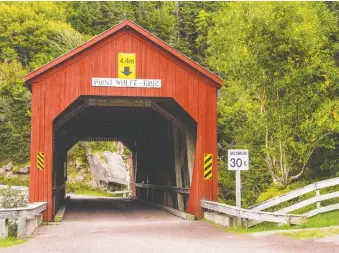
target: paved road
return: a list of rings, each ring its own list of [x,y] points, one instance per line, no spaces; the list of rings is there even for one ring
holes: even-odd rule
[[[148,253],[170,253],[174,252],[197,253],[287,253],[295,252],[300,253],[339,253],[339,245],[325,242],[316,242],[304,240],[297,240],[281,236],[274,236],[256,237],[248,235],[239,235],[226,232],[203,221],[186,221],[161,211],[133,201],[85,199],[87,200],[72,200],[63,222],[58,225],[47,225],[40,227],[37,231],[38,235],[30,239],[27,243],[9,248],[1,249],[0,251],[4,253],[16,252],[21,253],[79,253],[125,253],[129,252]]]

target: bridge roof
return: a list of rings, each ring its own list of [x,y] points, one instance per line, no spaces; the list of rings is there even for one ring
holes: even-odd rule
[[[157,37],[135,23],[129,20],[126,20],[113,27],[94,37],[90,40],[48,63],[24,76],[24,80],[27,85],[30,85],[35,77],[39,76],[44,73],[47,72],[56,66],[64,62],[85,50],[93,45],[117,32],[123,29],[132,29],[154,43],[183,62],[202,74],[209,79],[219,88],[224,84],[221,78],[215,74],[211,72],[169,45]]]

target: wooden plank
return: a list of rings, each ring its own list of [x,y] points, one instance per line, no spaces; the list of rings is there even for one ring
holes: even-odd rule
[[[308,218],[312,217],[319,214],[332,211],[337,210],[339,210],[339,202],[338,204],[334,204],[332,205],[326,206],[316,209],[313,210],[305,214]]]
[[[273,213],[276,214],[285,214],[299,209],[306,206],[316,203],[320,203],[320,201],[322,201],[334,198],[339,197],[339,192],[335,192],[327,194],[321,195],[320,195],[295,204],[275,212]],[[320,213],[326,212],[326,206],[323,210],[322,208],[319,213],[317,211],[318,209],[313,210],[308,213],[303,214],[306,215],[308,216],[307,217],[311,217]],[[248,227],[251,227],[259,224],[262,222],[256,221],[251,221],[248,223]],[[337,209],[332,209],[335,210]],[[312,215],[310,216],[307,215]]]
[[[232,216],[240,218],[249,219],[259,221],[265,221],[278,223],[289,224],[301,224],[306,222],[308,218],[304,215],[284,214],[277,214],[266,212],[249,210],[215,202],[201,200],[201,206],[206,209]]]
[[[274,198],[270,199],[259,204],[251,207],[248,209],[253,210],[260,211],[271,207],[287,201],[295,198],[310,192],[327,187],[333,186],[339,184],[339,177],[335,178],[334,178],[327,180],[325,180],[308,185],[296,190],[287,193]]]
[[[288,213],[306,206],[322,201],[334,198],[339,197],[339,192],[335,192],[331,193],[317,196],[314,197],[303,201],[290,206],[276,212],[274,213]]]

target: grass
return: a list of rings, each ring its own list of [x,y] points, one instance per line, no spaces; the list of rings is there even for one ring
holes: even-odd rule
[[[273,223],[265,222],[251,228],[237,227],[229,228],[225,229],[225,230],[236,233],[250,233],[267,231],[282,230],[296,229],[317,228],[335,226],[339,225],[339,211],[335,211],[331,212],[322,214],[309,218],[306,224],[295,225],[290,226],[288,225],[278,226],[277,224]]]
[[[9,237],[6,239],[0,239],[0,249],[1,247],[3,248],[13,246],[24,243],[28,241],[27,239],[18,239],[13,237]]]
[[[339,234],[339,229],[337,228],[327,228],[329,229],[324,228],[326,229],[310,230],[299,231],[289,232],[285,232],[279,233],[279,234],[287,236],[290,236],[297,239],[305,239],[318,238],[322,238],[328,236],[336,235]]]
[[[117,195],[109,192],[104,191],[97,189],[78,189],[74,191],[73,192],[73,193],[85,195],[92,196],[111,197],[117,197]]]

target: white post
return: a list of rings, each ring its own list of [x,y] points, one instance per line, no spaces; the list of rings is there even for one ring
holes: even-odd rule
[[[18,217],[17,223],[18,227],[17,228],[17,238],[19,239],[24,238],[26,233],[25,234],[26,226],[26,217],[20,217],[19,219]]]
[[[316,197],[319,197],[320,195],[320,191],[318,188],[316,191]],[[316,203],[316,207],[317,209],[320,208],[320,203],[318,200]]]
[[[236,170],[236,206],[240,208],[241,208],[241,178],[240,174],[241,172],[240,170]]]

